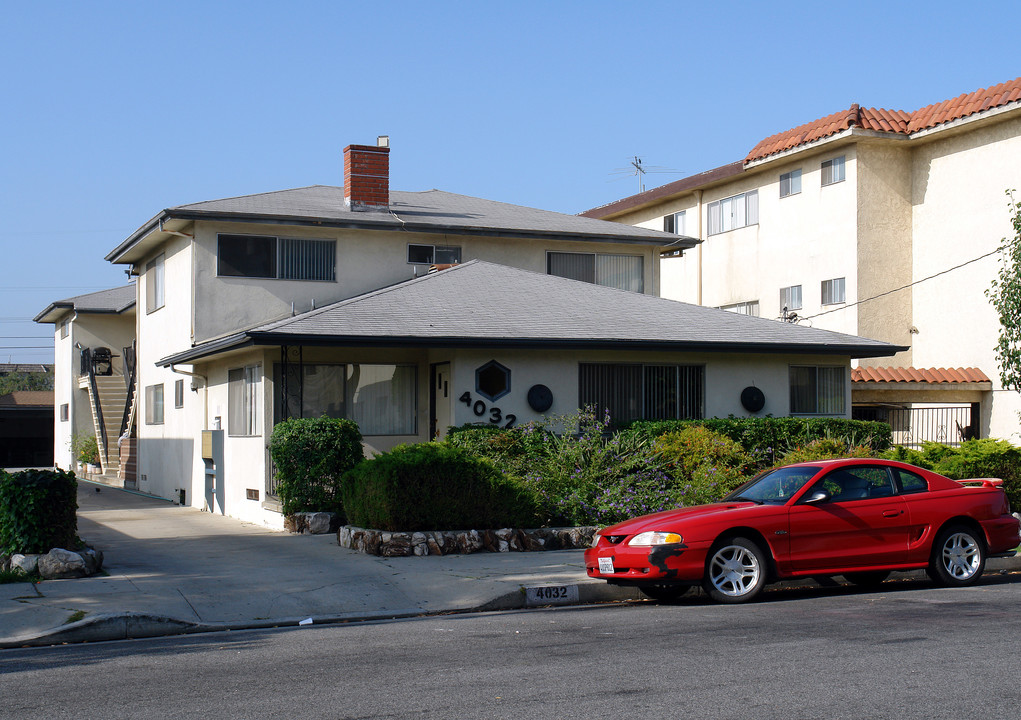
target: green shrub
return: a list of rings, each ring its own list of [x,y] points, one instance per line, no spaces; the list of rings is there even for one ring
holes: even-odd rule
[[[672,495],[680,502],[686,505],[693,505],[715,502],[745,481],[745,476],[754,466],[754,460],[739,443],[725,435],[698,424],[691,424],[679,430],[665,433],[656,438],[654,445],[654,453],[663,463],[673,480]]]
[[[73,456],[77,462],[84,464],[98,465],[100,462],[99,451],[97,438],[93,435],[85,435],[73,434],[71,440],[71,448]]]
[[[279,484],[278,489],[285,515],[308,511],[322,511],[335,512],[343,516],[344,510],[341,492],[341,479],[344,473],[363,461],[362,437],[357,425],[352,420],[325,418],[297,418],[285,420],[274,427],[269,446]]]
[[[0,554],[29,553],[44,553],[56,547],[74,549],[81,545],[77,535],[77,479],[73,473],[57,470],[26,470],[13,474],[0,471]]]
[[[795,448],[784,454],[777,462],[777,466],[831,459],[844,458],[863,458],[876,457],[877,453],[870,447],[865,445],[849,445],[844,441],[833,438],[821,438]]]
[[[535,500],[531,492],[521,482],[503,475],[492,463],[469,452],[443,443],[426,443],[397,447],[355,467],[343,476],[343,500],[349,522],[362,527],[394,531],[407,531],[512,527],[530,527],[536,524]]]
[[[640,421],[630,424],[624,432],[654,438],[669,432],[675,432],[692,425],[701,426],[728,437],[741,445],[762,468],[776,464],[777,459],[793,449],[818,439],[833,438],[842,441],[848,446],[868,446],[876,452],[882,452],[892,445],[891,427],[886,423],[835,418],[774,417],[754,418],[738,418],[730,417],[683,421]]]
[[[980,477],[1001,478],[1004,482],[1004,490],[1014,510],[1021,509],[1021,449],[1004,440],[987,438],[968,440],[956,448],[937,443],[923,443],[921,450],[894,448],[883,455],[888,458],[910,463],[928,469],[956,480]]]

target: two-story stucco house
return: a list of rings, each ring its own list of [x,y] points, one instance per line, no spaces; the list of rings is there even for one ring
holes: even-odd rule
[[[672,252],[661,268],[661,293],[665,297],[884,340],[906,348],[891,360],[862,361],[855,371],[853,396],[858,416],[890,420],[903,443],[924,439],[952,441],[977,434],[1017,439],[1019,393],[1001,388],[994,350],[1000,323],[984,294],[998,270],[997,247],[1012,232],[1005,191],[1021,187],[1021,78],[907,113],[857,106],[763,139],[742,160],[581,213],[638,227],[663,228],[703,240],[695,249]]]
[[[287,417],[323,415],[356,419],[370,450],[441,437],[449,426],[475,421],[510,426],[596,404],[618,420],[764,414],[787,415],[793,406],[834,417],[850,414],[850,359],[894,354],[897,345],[742,316],[658,298],[660,254],[667,248],[693,249],[698,242],[684,235],[537,210],[437,191],[401,192],[389,190],[388,145],[347,147],[343,188],[319,186],[179,206],[160,212],[106,256],[137,276],[137,489],[274,527],[283,525],[267,445],[275,423]]]

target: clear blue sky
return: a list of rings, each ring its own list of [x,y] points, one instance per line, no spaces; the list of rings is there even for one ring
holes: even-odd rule
[[[637,192],[638,180],[620,172],[636,154],[646,163],[677,172],[646,176],[648,188],[740,159],[762,138],[852,105],[910,110],[1021,76],[1021,3],[751,2],[360,2],[190,2],[6,2],[2,3],[5,31],[0,50],[0,246],[0,362],[52,362],[52,329],[29,321],[51,301],[122,284],[126,275],[102,257],[159,210],[184,203],[315,184],[342,185],[342,148],[349,143],[372,144],[379,133],[391,136],[391,187],[402,190],[443,190],[573,214]]]

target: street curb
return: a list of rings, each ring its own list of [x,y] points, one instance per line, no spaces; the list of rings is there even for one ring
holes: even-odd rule
[[[214,623],[198,623],[170,617],[135,612],[97,615],[35,635],[0,639],[0,649],[53,646],[67,644],[151,638],[177,635],[304,626],[328,625],[468,613],[517,610],[530,608],[634,601],[647,599],[637,588],[611,585],[601,580],[562,584],[541,582],[510,591],[479,605],[461,609],[429,610],[410,608],[394,611],[353,612],[301,618],[291,617],[250,621]],[[576,598],[565,601],[555,600],[527,603],[529,588],[564,588],[576,590]],[[1012,571],[1021,571],[1021,557],[989,558],[984,574],[1001,574]],[[797,587],[813,580],[805,579],[773,583],[772,588]],[[898,574],[904,577],[924,577],[924,570]]]

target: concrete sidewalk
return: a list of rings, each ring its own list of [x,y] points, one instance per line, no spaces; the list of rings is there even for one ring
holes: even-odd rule
[[[0,585],[0,648],[148,637],[181,633],[404,617],[443,612],[508,609],[547,604],[567,604],[643,598],[638,591],[586,578],[581,550],[390,558],[376,558],[337,546],[335,535],[292,535],[102,485],[79,481],[79,534],[86,543],[104,552],[104,575],[89,578]],[[1021,570],[1021,558],[989,560],[986,572]],[[557,587],[554,599],[533,589]],[[813,585],[811,579],[782,585]],[[899,576],[924,578],[924,571]]]
[[[637,592],[586,579],[581,550],[522,553],[482,553],[436,557],[376,558],[339,547],[335,535],[292,535],[109,487],[79,481],[79,536],[104,554],[104,577],[0,585],[0,648],[294,624],[311,619],[313,623],[358,619],[404,617],[430,613],[526,607],[527,587],[568,586],[570,599],[585,602],[639,597]]]

